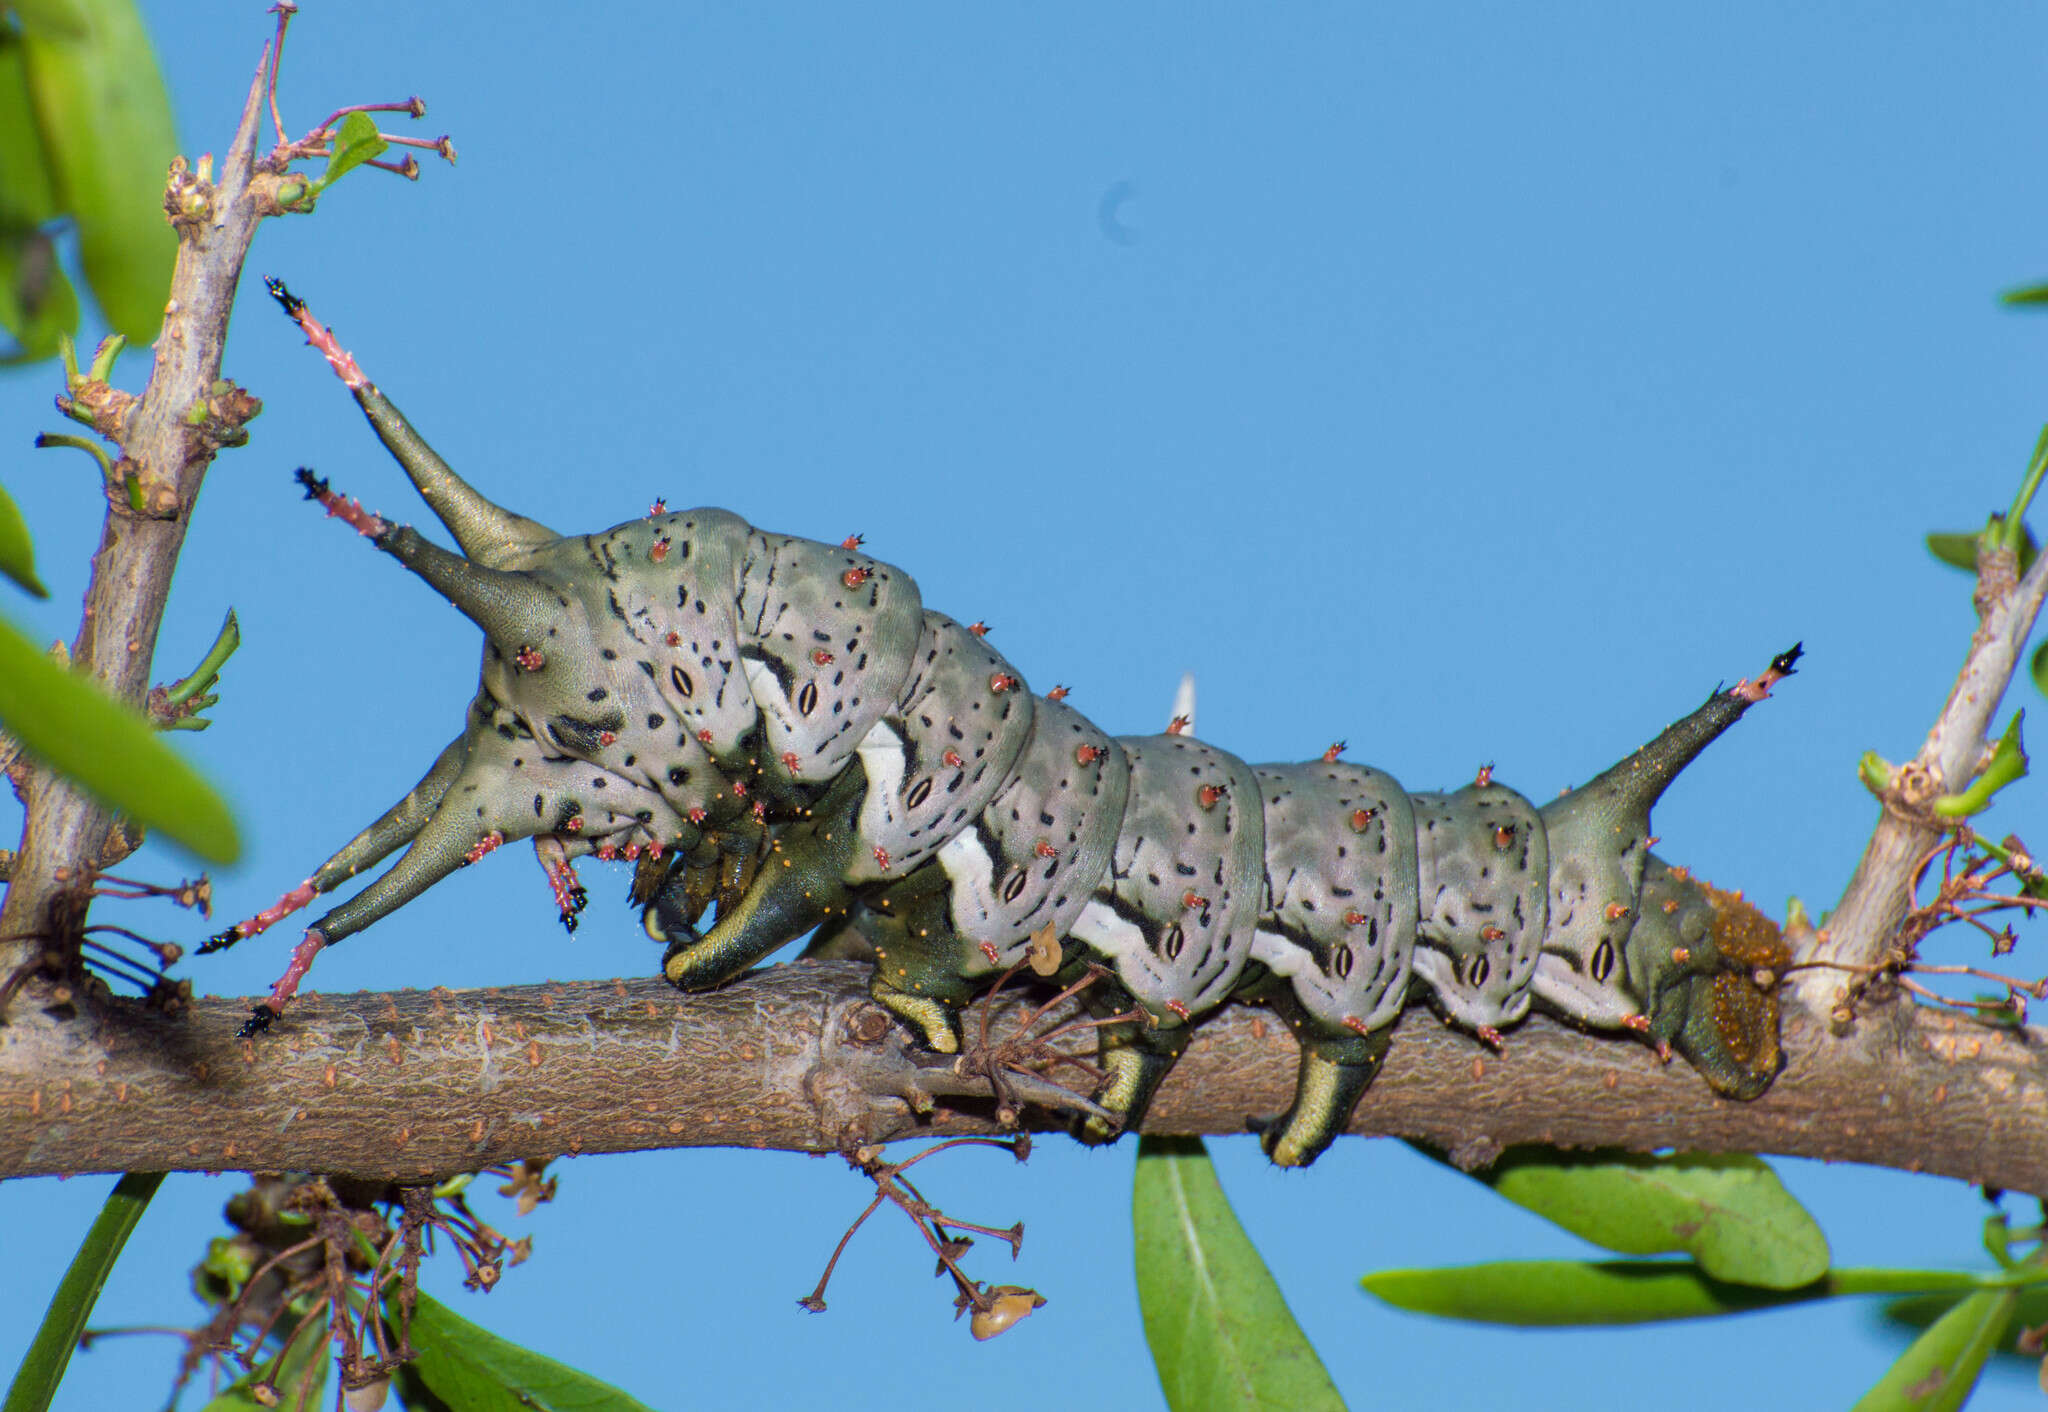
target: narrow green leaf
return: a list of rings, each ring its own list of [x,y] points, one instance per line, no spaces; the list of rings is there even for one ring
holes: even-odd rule
[[[1522,1148],[1509,1151],[1487,1171],[1473,1174],[1505,1198],[1608,1250],[1630,1255],[1686,1253],[1714,1280],[1788,1290],[1812,1283],[1826,1272],[1830,1256],[1823,1232],[1763,1161],[1753,1156],[1686,1153],[1658,1156],[1628,1152],[1565,1153],[1546,1148]]]
[[[328,167],[324,173],[312,186],[316,194],[325,190],[361,164],[382,155],[390,145],[377,133],[374,121],[365,112],[350,112],[332,139]]]
[[[1978,533],[1974,532],[1929,532],[1924,539],[1931,554],[1939,561],[1973,573],[1976,569]]]
[[[298,1332],[281,1362],[273,1354],[220,1392],[203,1407],[204,1412],[324,1412],[322,1395],[332,1361],[329,1348],[327,1313],[324,1309],[313,1317],[313,1327]],[[256,1395],[255,1388],[268,1379],[276,1397],[268,1401]],[[274,1378],[270,1378],[273,1362],[277,1364]]]
[[[109,324],[139,344],[154,341],[161,325],[178,243],[163,210],[166,170],[178,148],[167,93],[134,0],[68,0],[66,7],[86,17],[85,33],[73,38],[29,26],[22,40],[28,86],[43,150],[59,203],[77,222],[82,263],[91,290]]]
[[[1925,536],[1925,543],[1931,554],[1939,561],[1973,574],[1977,571],[1978,544],[1984,532],[1931,532]],[[2023,524],[2021,528],[2021,538],[2017,545],[2019,571],[2024,575],[2039,551],[2039,545]],[[1996,529],[2006,523],[2006,516],[1999,514],[1992,517],[1991,528]]]
[[[1924,1332],[1855,1405],[1854,1412],[1953,1412],[1963,1406],[1989,1357],[2004,1336],[2020,1299],[2017,1289],[1982,1289],[1961,1299]]]
[[[239,855],[239,836],[225,804],[192,768],[167,747],[144,718],[100,692],[92,683],[62,668],[10,625],[0,620],[0,724],[32,754],[148,829],[159,831],[212,862],[230,863]]]
[[[0,231],[29,230],[61,214],[36,126],[29,91],[22,35],[10,27],[0,24],[0,171],[7,175],[0,183]]]
[[[2048,695],[2048,641],[2044,641],[2036,650],[2031,659],[2030,666],[2030,673],[2037,689]]]
[[[35,574],[33,548],[25,521],[13,499],[0,486],[0,573],[37,598],[48,598],[48,591]]]
[[[420,1293],[410,1327],[410,1339],[419,1356],[409,1370],[441,1403],[469,1412],[628,1412],[648,1412],[639,1401],[587,1374],[509,1342],[472,1323],[428,1295]],[[395,1304],[387,1303],[387,1317],[396,1320]]]
[[[2009,306],[2022,306],[2048,304],[2048,284],[2019,287],[2000,294],[2000,302]]]
[[[1380,1271],[1363,1277],[1364,1289],[1385,1302],[1408,1311],[1481,1322],[1530,1327],[1633,1324],[1726,1315],[1841,1296],[1971,1290],[1980,1286],[1977,1277],[1964,1272],[1857,1268],[1839,1269],[1801,1289],[1781,1291],[1715,1281],[1689,1261],[1624,1261],[1590,1262],[1536,1260],[1497,1262],[1458,1267]]]
[[[2029,768],[2021,738],[2024,710],[2017,712],[1995,748],[1992,757],[1968,788],[1958,794],[1938,796],[1930,805],[1933,812],[1944,817],[1955,818],[1967,817],[1988,807],[1999,790],[2025,776]]]
[[[1147,1339],[1168,1404],[1173,1410],[1253,1408],[1342,1409],[1343,1403],[1317,1355],[1289,1311],[1264,1262],[1234,1216],[1200,1139],[1141,1138],[1133,1199],[1137,1280]]]
[[[51,1300],[43,1320],[8,1391],[3,1412],[40,1412],[49,1406],[61,1382],[74,1349],[117,1258],[163,1180],[163,1173],[129,1173],[120,1178],[81,1244]]]
[[[2022,1352],[2018,1346],[2019,1334],[2027,1328],[2048,1324],[2048,1287],[2036,1286],[2021,1290],[2017,1307],[2006,1334],[1995,1351],[2002,1355],[2022,1357],[2031,1362],[2040,1362],[2040,1352]],[[1882,1318],[1887,1323],[1901,1328],[1926,1329],[1956,1304],[1954,1295],[1911,1295],[1888,1301],[1881,1310]]]

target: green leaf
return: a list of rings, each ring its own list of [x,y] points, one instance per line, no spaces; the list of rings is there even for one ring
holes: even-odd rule
[[[37,598],[48,598],[48,591],[35,574],[32,544],[25,521],[13,499],[0,486],[0,573]]]
[[[2019,1336],[2024,1329],[2048,1324],[2048,1287],[2038,1286],[2022,1289],[2013,1319],[1995,1351],[2001,1355],[2022,1357],[2031,1362],[2040,1362],[2040,1352],[2022,1352],[2018,1346]],[[1930,1294],[1909,1296],[1888,1301],[1881,1310],[1882,1319],[1890,1325],[1925,1330],[1953,1307],[1956,1301],[1953,1295]]]
[[[418,1295],[409,1335],[419,1355],[409,1370],[441,1403],[470,1412],[614,1412],[648,1412],[637,1400],[589,1375],[507,1341],[470,1322],[424,1293]],[[396,1323],[396,1300],[387,1301],[387,1317]]]
[[[1624,1261],[1590,1262],[1535,1260],[1484,1263],[1470,1266],[1380,1271],[1363,1277],[1366,1291],[1403,1310],[1480,1322],[1530,1327],[1634,1324],[1725,1315],[1843,1296],[1973,1290],[1979,1287],[1979,1278],[1965,1272],[1856,1268],[1838,1269],[1802,1289],[1783,1291],[1715,1281],[1689,1261]]]
[[[357,111],[347,114],[332,140],[328,166],[325,172],[313,185],[314,193],[322,192],[358,166],[383,154],[389,145],[377,132],[374,121],[365,113]]]
[[[2044,641],[2036,650],[2031,659],[2030,672],[2037,689],[2048,695],[2048,641]]]
[[[163,1180],[163,1173],[128,1173],[119,1179],[81,1244],[51,1300],[43,1320],[8,1391],[3,1412],[42,1412],[53,1400],[79,1338],[120,1253]]]
[[[225,804],[192,768],[166,746],[145,718],[111,699],[90,682],[58,665],[12,626],[0,620],[0,723],[26,750],[146,828],[157,830],[210,861],[228,864],[240,854],[237,830]]]
[[[109,325],[139,344],[154,341],[160,329],[178,243],[163,210],[166,170],[178,147],[167,94],[134,0],[69,0],[64,8],[86,18],[85,33],[74,37],[29,26],[22,43],[28,87],[49,175],[61,207],[77,221],[85,277]]]
[[[282,1360],[277,1360],[274,1354],[217,1394],[204,1407],[201,1412],[300,1412],[324,1412],[322,1395],[331,1362],[328,1334],[328,1316],[324,1307],[318,1315],[310,1316],[314,1327],[300,1331],[298,1325],[292,1330],[296,1335]],[[268,1402],[255,1395],[255,1386],[269,1378],[278,1396]],[[276,1367],[274,1379],[270,1377],[274,1363]]]
[[[1175,1410],[1241,1408],[1340,1409],[1344,1406],[1324,1367],[1288,1309],[1265,1264],[1235,1218],[1200,1140],[1147,1137],[1141,1138],[1134,1190],[1135,1245],[1138,1287],[1147,1338],[1169,1407]]]
[[[13,340],[14,347],[0,350],[0,367],[38,361],[57,356],[63,338],[77,331],[80,314],[77,295],[59,263],[52,239],[37,229],[0,230],[0,326]]]
[[[2048,304],[2048,284],[2019,287],[2000,294],[2000,302],[2009,306],[2023,306]]]
[[[1936,559],[1951,566],[1974,573],[1976,569],[1976,555],[1978,534],[1974,532],[1929,532],[1925,538],[1926,546]]]
[[[2027,775],[2028,765],[2021,738],[2024,710],[2017,712],[1981,772],[1968,788],[1957,794],[1938,796],[1929,806],[1936,815],[1952,818],[1968,817],[1987,808],[1997,791]]]
[[[0,184],[0,231],[27,230],[55,218],[62,213],[50,178],[31,105],[22,37],[17,31],[0,24],[0,173],[6,173]]]
[[[1990,1355],[2004,1337],[2019,1301],[2019,1292],[2012,1288],[1982,1289],[1961,1299],[1920,1336],[1855,1406],[1855,1412],[1953,1412],[1962,1407]]]
[[[1764,1162],[1754,1156],[1685,1153],[1657,1156],[1626,1152],[1563,1153],[1547,1148],[1523,1148],[1510,1151],[1485,1172],[1472,1174],[1507,1199],[1608,1250],[1630,1255],[1690,1253],[1708,1276],[1719,1281],[1791,1290],[1819,1279],[1828,1269],[1829,1251],[1821,1229]]]
[[[1925,537],[1926,547],[1937,560],[1972,574],[1976,574],[1978,545],[1983,532],[1930,532]],[[2020,528],[2022,537],[2017,546],[2019,573],[2025,573],[2039,552],[2039,545],[2024,525]],[[1993,514],[1990,527],[1995,530],[2007,522],[2003,514]]]

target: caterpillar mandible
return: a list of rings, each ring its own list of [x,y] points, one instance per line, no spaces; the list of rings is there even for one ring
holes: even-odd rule
[[[647,932],[666,945],[662,973],[686,991],[720,985],[804,933],[860,941],[875,960],[870,993],[941,1053],[960,1049],[959,1009],[1038,948],[1055,983],[1107,974],[1082,997],[1099,1018],[1105,1084],[1078,1135],[1107,1142],[1135,1124],[1202,1017],[1236,996],[1270,1004],[1302,1044],[1296,1098],[1261,1134],[1275,1163],[1306,1166],[1342,1131],[1387,1052],[1393,1022],[1414,997],[1490,1045],[1535,1005],[1591,1030],[1630,1032],[1685,1057],[1718,1092],[1745,1099],[1765,1091],[1781,1066],[1775,984],[1790,955],[1762,914],[1652,855],[1649,810],[1683,768],[1795,668],[1799,646],[1702,705],[1589,783],[1538,808],[1484,771],[1460,790],[1410,795],[1387,773],[1338,760],[1256,766],[1181,732],[1112,738],[1052,693],[1035,697],[981,630],[925,609],[914,580],[849,538],[836,546],[762,531],[715,508],[650,514],[595,534],[564,536],[488,502],[441,460],[294,295],[272,280],[269,289],[351,389],[373,428],[461,548],[455,554],[362,508],[302,469],[305,491],[453,602],[485,632],[481,679],[460,731],[416,786],[270,909],[213,937],[205,951],[251,936],[403,847],[395,865],[313,925],[242,1033],[260,1033],[280,1017],[318,951],[384,917],[453,871],[509,842],[531,838],[566,926],[583,905],[576,858],[632,859]]]

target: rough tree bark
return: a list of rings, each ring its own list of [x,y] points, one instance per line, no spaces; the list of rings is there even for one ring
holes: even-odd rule
[[[0,1175],[132,1170],[304,1169],[407,1182],[443,1177],[494,1162],[705,1144],[826,1151],[892,1138],[994,1131],[985,1082],[956,1078],[947,1059],[914,1051],[907,1033],[865,997],[863,965],[826,963],[772,967],[720,992],[684,997],[659,980],[564,983],[490,990],[310,995],[293,1009],[290,1029],[253,1042],[233,1039],[242,1005],[212,1000],[169,1019],[128,1003],[64,1017],[30,1013],[0,1031]],[[1496,1056],[1413,1010],[1351,1130],[1424,1139],[1474,1167],[1515,1143],[1754,1151],[1906,1167],[2019,1190],[2048,1190],[2048,1057],[2034,1035],[1905,1007],[1842,1038],[1795,1011],[1787,1033],[1788,1069],[1765,1098],[1746,1103],[1717,1099],[1682,1061],[1663,1066],[1646,1046],[1530,1020]],[[1279,1113],[1292,1091],[1297,1048],[1283,1026],[1260,1010],[1235,1007],[1209,1021],[1156,1099],[1143,1130],[1169,1134],[1242,1133],[1247,1116]],[[899,1096],[916,1088],[938,1100],[923,1119]],[[1059,1117],[1028,1107],[1026,1125],[1056,1129]],[[1007,1002],[993,1021],[1000,1036],[1018,1017]]]

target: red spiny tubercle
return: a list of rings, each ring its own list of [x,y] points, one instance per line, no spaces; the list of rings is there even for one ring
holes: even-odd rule
[[[948,748],[942,755],[942,761],[947,767],[957,769],[963,766],[963,759],[957,752]]]
[[[1326,748],[1321,757],[1325,763],[1335,763],[1346,748],[1346,742],[1340,740],[1333,743]]]
[[[1069,688],[1062,684],[1058,684],[1046,693],[1047,699],[1053,701],[1064,701],[1070,693]]]
[[[845,538],[840,545],[842,549],[851,551],[858,548],[865,542],[863,534],[855,533]]]
[[[1166,729],[1166,734],[1177,735],[1185,734],[1191,724],[1190,718],[1185,715],[1176,715],[1169,722]]]
[[[513,661],[521,670],[532,672],[541,670],[545,664],[545,658],[539,650],[529,645],[523,645],[513,654]]]
[[[650,518],[662,515],[667,512],[667,506],[665,498],[658,498],[650,504],[648,514]]]
[[[309,928],[295,948],[285,972],[274,985],[268,1004],[273,1016],[281,1013],[294,997],[300,982],[308,972],[315,956],[327,943],[326,936],[316,928]]]
[[[1198,787],[1196,794],[1197,803],[1205,810],[1212,809],[1223,796],[1225,792],[1224,786],[1216,785],[1203,785]]]
[[[985,637],[991,628],[981,619],[969,625],[968,631],[977,637]]]
[[[795,752],[784,752],[780,757],[781,763],[790,773],[794,774],[800,769],[800,761]]]
[[[231,932],[237,940],[258,935],[289,914],[308,905],[317,894],[312,879],[309,878],[284,895],[275,903],[257,913],[254,917],[236,924],[221,935],[226,936]]]
[[[350,354],[340,348],[332,333],[311,315],[304,302],[291,294],[280,279],[265,277],[266,288],[279,303],[287,315],[295,321],[306,334],[309,343],[324,356],[334,371],[353,392],[368,386],[368,381]]]
[[[857,588],[864,584],[870,575],[870,571],[864,567],[856,566],[845,571],[842,577],[842,581],[847,588]]]
[[[506,839],[500,830],[493,830],[482,838],[465,855],[465,864],[474,864],[504,844]]]
[[[304,489],[306,498],[321,503],[329,518],[340,518],[360,533],[373,539],[379,539],[390,531],[390,525],[379,516],[365,508],[360,501],[333,492],[328,481],[315,475],[309,468],[300,467],[294,477]]]
[[[1492,781],[1493,768],[1491,764],[1480,766],[1475,779],[1475,784],[1479,787],[1488,787]]]

